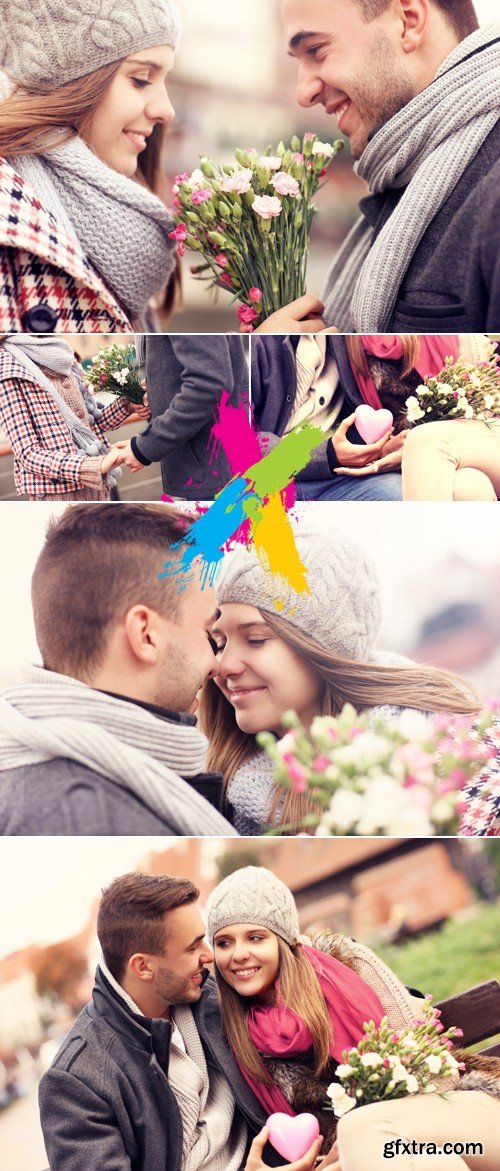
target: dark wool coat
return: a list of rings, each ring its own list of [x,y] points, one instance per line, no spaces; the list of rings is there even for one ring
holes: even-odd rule
[[[182,1147],[182,1121],[177,1101],[168,1081],[170,1022],[162,1019],[149,1020],[134,1014],[116,993],[98,967],[92,1001],[81,1013],[40,1085],[41,1122],[51,1171],[181,1171]],[[251,1138],[262,1128],[266,1119],[221,1035],[220,1019],[214,982],[209,976],[200,999],[193,1007],[193,1014],[203,1046],[209,1074],[212,1067],[225,1075],[235,1099],[237,1113],[246,1120]],[[269,1166],[280,1166],[284,1162],[268,1144],[264,1155]]]
[[[0,158],[0,333],[24,332],[39,333],[122,332],[132,329],[129,320],[114,297],[91,265],[78,244],[43,206],[35,192],[13,169],[5,160]]]

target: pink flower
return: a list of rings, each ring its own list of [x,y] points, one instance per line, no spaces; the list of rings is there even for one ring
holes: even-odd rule
[[[310,141],[316,137],[314,133],[312,132],[306,132],[304,136],[304,141]]]
[[[250,325],[259,317],[252,307],[245,305],[241,305],[238,309],[237,314],[241,324]]]
[[[259,165],[262,167],[266,167],[270,169],[275,171],[279,170],[282,164],[282,160],[278,157],[268,156],[261,156],[259,159]]]
[[[180,222],[174,230],[169,233],[169,238],[175,240],[179,242],[183,242],[186,240],[188,233],[188,229],[186,223]]]
[[[460,1028],[456,1028],[455,1031],[455,1036],[459,1037],[463,1037],[464,1035],[464,1033],[462,1029]]]
[[[175,208],[180,210],[182,208],[182,204],[180,200],[177,195],[173,195],[172,203]]]
[[[304,161],[304,156],[301,152],[296,152],[292,157],[292,162],[301,163],[305,162]]]
[[[312,769],[316,772],[320,773],[324,772],[331,762],[329,758],[326,754],[322,754],[315,758],[312,763]]]
[[[224,268],[228,267],[229,263],[229,259],[224,252],[218,252],[215,257],[215,261],[220,267]]]
[[[177,247],[177,251],[178,255],[182,258],[184,255],[186,250],[185,248],[185,244],[181,242],[180,242]]]
[[[298,197],[300,190],[300,186],[297,180],[295,179],[285,171],[280,171],[269,181],[277,193],[284,196],[287,195],[294,197]]]
[[[286,753],[283,759],[287,766],[288,775],[293,785],[294,792],[301,793],[307,791],[307,780],[308,776],[306,768],[290,753]]]
[[[248,296],[250,300],[256,303],[260,302],[262,299],[262,294],[261,290],[257,287],[253,286],[248,290]]]
[[[253,173],[252,168],[244,168],[224,178],[220,185],[220,190],[227,193],[231,193],[243,194],[250,190]]]
[[[224,287],[231,288],[233,287],[233,282],[230,275],[227,272],[221,275],[218,281],[219,285]]]
[[[191,203],[196,206],[209,201],[212,196],[212,192],[211,188],[205,188],[199,188],[194,191],[191,196]]]
[[[269,220],[280,215],[282,208],[281,202],[277,197],[265,196],[257,196],[251,206],[255,213],[265,220]]]
[[[178,186],[182,185],[181,184],[189,181],[189,175],[186,171],[175,176],[174,182]]]
[[[106,382],[107,380],[107,376],[106,374],[102,374],[99,380],[101,384]]]

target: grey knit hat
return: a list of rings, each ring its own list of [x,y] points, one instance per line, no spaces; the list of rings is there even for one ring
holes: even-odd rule
[[[342,531],[334,529],[326,531],[311,527],[311,522],[306,520],[299,524],[295,533],[295,541],[301,560],[307,571],[308,592],[297,593],[286,587],[283,580],[265,573],[253,547],[240,547],[225,556],[216,588],[218,605],[228,602],[244,603],[279,615],[316,641],[321,647],[347,659],[367,659],[374,645],[378,634],[381,618],[380,590],[375,567],[363,550]]]
[[[216,932],[233,924],[248,923],[268,928],[291,946],[297,943],[299,936],[299,925],[297,909],[293,896],[288,887],[269,870],[261,867],[247,866],[238,870],[219,883],[209,896],[206,909],[207,921],[207,931],[212,945]]]
[[[180,21],[176,6],[169,0],[0,0],[0,65],[11,77],[27,86],[31,83],[47,83],[55,88],[93,72],[134,52],[159,45],[177,46],[180,32]]]

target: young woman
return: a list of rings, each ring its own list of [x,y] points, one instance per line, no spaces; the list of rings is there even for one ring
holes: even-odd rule
[[[3,41],[1,63],[4,71],[0,109],[0,319],[4,331],[54,332],[117,331],[151,328],[150,300],[164,291],[168,307],[175,293],[174,244],[168,235],[173,226],[171,215],[157,194],[162,133],[174,115],[166,88],[179,32],[176,11],[170,0],[118,0],[97,16],[80,0],[68,7],[62,0],[49,8],[44,0],[34,0],[21,11],[16,4],[2,3]]]
[[[377,409],[382,406],[392,410],[396,434],[389,442],[373,470],[377,472],[401,464],[403,477],[403,498],[413,500],[496,500],[500,495],[500,420],[491,419],[487,424],[478,420],[446,420],[425,424],[406,430],[405,425],[405,402],[425,375],[434,376],[440,372],[447,356],[475,363],[484,361],[491,350],[490,340],[483,335],[422,335],[351,335],[346,340],[352,367],[365,402]],[[342,469],[345,475],[359,475],[357,471]],[[363,469],[365,476],[370,467]]]
[[[115,466],[119,453],[108,445],[105,433],[122,425],[132,412],[148,418],[147,408],[136,408],[120,396],[106,408],[99,407],[69,344],[60,338],[18,334],[0,338],[0,426],[10,442],[14,456],[14,471],[16,490],[19,495],[28,494],[31,499],[88,500],[107,500],[116,480]]]
[[[268,1114],[280,1112],[292,1115],[305,1111],[317,1115],[325,1141],[323,1166],[342,1171],[376,1171],[383,1166],[383,1138],[398,1135],[437,1143],[466,1138],[484,1142],[481,1163],[486,1171],[494,1171],[500,1158],[500,1101],[494,1095],[500,1084],[500,1060],[493,1071],[489,1060],[459,1054],[474,1073],[469,1080],[467,1070],[461,1080],[455,1066],[451,1076],[437,1078],[437,1092],[415,1100],[402,1099],[354,1110],[339,1122],[338,1143],[332,1150],[336,1119],[326,1108],[328,1087],[335,1079],[343,1051],[357,1044],[363,1035],[363,1024],[371,1019],[378,1025],[385,1014],[395,1030],[409,1025],[419,1014],[420,999],[410,995],[393,972],[368,948],[342,935],[323,932],[314,945],[300,934],[296,905],[289,889],[268,869],[250,866],[240,869],[221,882],[210,895],[207,905],[208,934],[213,947],[224,1032],[248,1083]],[[426,1171],[439,1171],[440,1157],[424,1160]],[[457,1156],[453,1171],[475,1166]],[[396,1171],[408,1164],[395,1158]],[[390,1115],[392,1125],[385,1123],[384,1111]],[[454,1091],[442,1098],[443,1091]]]
[[[281,733],[283,713],[293,708],[307,727],[316,714],[337,714],[348,701],[359,710],[368,708],[393,714],[407,707],[427,712],[476,713],[480,706],[468,683],[446,671],[415,664],[374,650],[380,622],[379,588],[374,568],[361,549],[341,531],[315,531],[303,524],[294,535],[299,555],[307,573],[309,592],[285,595],[279,613],[269,597],[275,581],[267,581],[255,551],[243,549],[226,555],[217,589],[218,616],[212,631],[218,652],[219,675],[205,687],[200,704],[200,721],[209,740],[209,766],[223,772],[230,815],[240,834],[258,835],[271,824],[297,827],[310,807],[307,797],[288,792],[274,782],[271,761],[255,742],[255,734],[265,730]],[[470,833],[487,833],[495,823],[500,829],[500,792],[476,782],[469,798],[474,814]],[[429,832],[420,828],[415,813],[415,834]],[[462,832],[468,832],[468,812],[464,817]]]

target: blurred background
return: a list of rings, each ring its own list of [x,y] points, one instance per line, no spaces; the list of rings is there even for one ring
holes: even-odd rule
[[[43,1171],[47,1164],[38,1118],[37,1084],[79,1011],[91,996],[93,973],[100,954],[95,928],[100,891],[116,876],[134,870],[154,875],[167,873],[190,878],[200,888],[202,912],[208,894],[219,880],[242,865],[265,865],[290,886],[297,900],[301,931],[326,927],[348,934],[373,947],[408,985],[433,994],[436,1001],[498,975],[500,924],[500,844],[496,841],[386,839],[170,839],[166,849],[159,838],[78,839],[6,839],[0,857],[0,890],[4,893],[0,950],[0,1142],[3,1166],[9,1171]]]
[[[295,98],[296,64],[286,55],[279,0],[253,0],[252,6],[231,4],[225,0],[178,0],[183,22],[183,38],[177,55],[169,91],[177,114],[167,144],[166,161],[167,203],[175,173],[194,170],[203,154],[222,164],[233,161],[235,147],[253,146],[260,150],[308,130],[316,131],[324,142],[339,138],[336,121],[317,106],[309,111],[299,108]],[[312,232],[309,263],[308,290],[319,294],[331,259],[356,217],[358,199],[365,193],[365,184],[354,175],[347,142],[343,152],[330,168],[328,182],[316,199],[319,214]],[[228,308],[230,297],[221,292],[215,305],[204,286],[189,275],[189,265],[196,262],[195,254],[187,252],[183,260],[185,309],[169,322],[171,332],[229,331],[237,328],[236,307]],[[476,0],[475,8],[482,26],[497,18],[497,0]]]
[[[392,503],[332,502],[296,505],[295,516],[304,515],[327,532],[334,526],[352,535],[373,557],[380,577],[383,600],[383,622],[378,647],[461,672],[474,682],[483,698],[499,691],[500,665],[500,532],[495,504],[466,502],[460,504],[407,502],[404,508],[395,508]],[[38,660],[30,603],[30,578],[50,517],[59,514],[67,505],[38,502],[20,505],[6,500],[0,509],[0,548],[2,552],[2,573],[0,623],[0,686],[17,681],[23,661]]]

